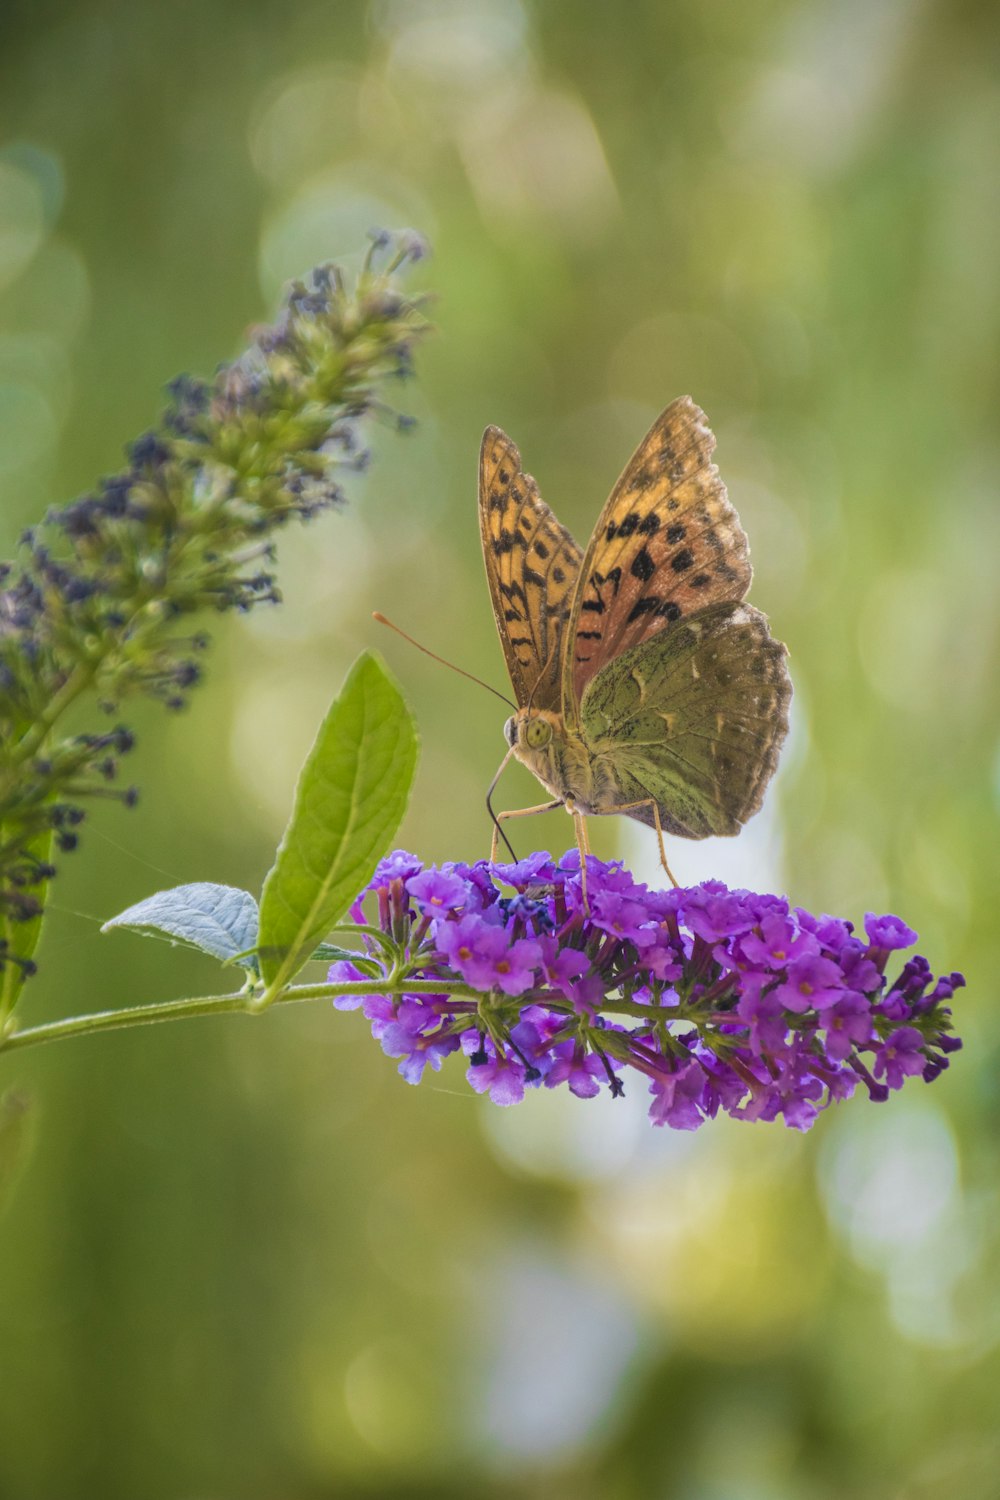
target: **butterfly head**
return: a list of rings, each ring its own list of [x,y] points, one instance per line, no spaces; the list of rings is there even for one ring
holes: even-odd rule
[[[505,725],[505,737],[515,757],[524,765],[557,797],[562,797],[572,789],[566,784],[567,758],[572,759],[576,744],[567,734],[561,713],[523,706]]]
[[[508,743],[518,753],[522,751],[539,751],[548,746],[552,740],[557,716],[548,712],[523,708],[514,716],[507,720],[504,726],[504,733]]]

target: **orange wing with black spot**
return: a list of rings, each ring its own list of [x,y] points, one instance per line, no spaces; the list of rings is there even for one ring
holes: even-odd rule
[[[748,543],[715,464],[710,460],[716,443],[702,410],[686,395],[668,405],[631,458],[604,508],[584,557],[569,622],[562,676],[562,709],[567,725],[577,725],[583,689],[602,667],[625,650],[670,627],[672,623],[710,605],[743,600],[751,582]]]
[[[485,429],[480,456],[479,509],[482,544],[493,609],[517,703],[555,711],[559,709],[564,643],[580,568],[581,549],[541,499],[534,479],[523,472],[519,450],[501,429],[492,425]]]

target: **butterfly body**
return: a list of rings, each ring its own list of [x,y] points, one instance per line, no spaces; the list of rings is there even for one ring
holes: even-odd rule
[[[702,411],[686,396],[667,407],[631,459],[602,511],[585,555],[543,502],[512,441],[497,427],[486,428],[480,461],[480,522],[490,594],[519,710],[505,727],[511,751],[553,795],[576,814],[626,813],[654,827],[690,838],[735,834],[759,807],[785,737],[790,689],[783,645],[771,637],[765,615],[743,601],[751,579],[747,541],[711,456],[715,442]]]
[[[516,758],[530,770],[554,798],[564,802],[568,800],[583,814],[596,814],[612,810],[615,788],[612,768],[598,748],[589,746],[580,733],[567,729],[561,714],[543,710],[523,709],[505,725],[506,736]]]

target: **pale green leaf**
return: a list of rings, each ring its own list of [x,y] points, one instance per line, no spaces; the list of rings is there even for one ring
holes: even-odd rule
[[[256,900],[249,892],[224,885],[197,882],[159,892],[129,908],[103,925],[101,932],[121,928],[195,949],[227,963],[231,961],[254,971],[257,967],[254,955],[247,952],[257,943],[258,913]]]
[[[320,943],[310,956],[312,960],[329,963],[338,962],[350,962],[364,974],[375,977],[379,972],[379,967],[367,953],[350,950],[328,943]]]

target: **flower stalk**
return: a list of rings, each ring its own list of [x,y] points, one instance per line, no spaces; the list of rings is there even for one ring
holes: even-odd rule
[[[255,1015],[260,1013],[254,1002],[254,991],[244,988],[234,992],[184,998],[81,1015],[25,1027],[18,1027],[12,1022],[0,1041],[0,1052],[12,1051],[56,1041],[77,1038],[97,1032],[120,1030],[170,1021],[232,1014]],[[323,983],[291,985],[277,994],[272,1003],[276,1005],[363,996],[370,987],[370,980],[359,983]],[[441,984],[425,985],[401,977],[385,985],[385,993],[400,996],[404,993],[437,994],[442,992]],[[459,1005],[466,996],[475,1001],[475,992],[457,982],[446,989]]]
[[[422,298],[403,293],[397,273],[426,252],[419,236],[375,234],[359,274],[350,285],[336,265],[321,266],[291,287],[276,324],[256,330],[247,351],[208,381],[182,375],[168,387],[169,401],[157,424],[127,449],[127,466],[23,534],[18,558],[0,567],[0,1030],[30,972],[55,854],[75,849],[86,802],[108,797],[134,804],[136,789],[118,786],[120,762],[134,742],[126,726],[58,738],[67,711],[92,692],[104,714],[117,714],[123,700],[140,693],[180,710],[201,677],[208,636],[187,626],[199,611],[244,610],[279,599],[273,570],[275,534],[292,520],[307,520],[344,504],[343,476],[366,465],[362,423],[369,416],[407,426],[380,395],[387,382],[410,374],[414,345],[427,329]]]

